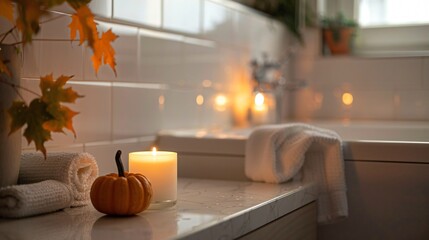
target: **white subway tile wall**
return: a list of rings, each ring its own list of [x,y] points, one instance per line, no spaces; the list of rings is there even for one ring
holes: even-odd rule
[[[203,1],[201,0],[185,0],[187,1],[179,0],[163,0],[163,5],[162,24],[165,29],[188,33],[199,34],[201,33],[201,15],[202,17],[201,8]]]
[[[113,44],[116,52],[117,66],[117,77],[108,66],[102,66],[96,75],[92,67],[91,59],[92,51],[80,45],[78,41],[70,42],[68,26],[70,19],[67,14],[73,11],[66,4],[56,8],[50,17],[65,16],[43,24],[41,33],[35,37],[35,41],[25,48],[22,75],[22,85],[38,92],[38,77],[53,73],[55,79],[61,74],[74,76],[69,85],[85,97],[69,106],[80,114],[74,118],[74,127],[77,133],[76,140],[71,132],[53,134],[53,140],[46,144],[48,151],[86,151],[94,154],[99,164],[101,174],[115,171],[114,154],[120,148],[123,152],[123,159],[126,165],[129,152],[149,149],[158,131],[162,129],[185,128],[207,128],[230,127],[233,121],[230,107],[241,104],[232,102],[244,93],[250,94],[250,74],[249,63],[252,57],[261,57],[263,52],[277,54],[285,49],[284,33],[287,31],[280,25],[236,3],[226,0],[126,0],[92,0],[90,5],[102,32],[111,28],[119,37]],[[224,106],[216,106],[215,97],[221,94],[229,98]],[[34,151],[34,144],[28,145],[23,137],[23,151]],[[25,92],[24,97],[28,100],[35,96]]]
[[[161,0],[122,0],[120,1],[114,1],[113,14],[113,18],[127,21],[141,24],[145,24],[150,26],[159,27],[161,26]]]
[[[89,4],[89,6],[91,10],[95,15],[107,18],[111,18],[112,16],[112,1],[114,0],[92,0]],[[126,1],[121,1],[124,2]]]

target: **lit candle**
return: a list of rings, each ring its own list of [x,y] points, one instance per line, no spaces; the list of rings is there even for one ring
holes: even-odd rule
[[[254,101],[254,103],[252,107],[252,123],[255,124],[261,124],[269,122],[269,118],[268,107],[265,103],[265,98],[263,94],[258,92],[255,96]]]
[[[146,176],[151,182],[153,190],[153,196],[150,208],[160,208],[172,206],[175,204],[177,197],[177,152],[157,151],[154,147],[152,151],[132,152],[129,155],[129,171],[133,173],[140,173]]]

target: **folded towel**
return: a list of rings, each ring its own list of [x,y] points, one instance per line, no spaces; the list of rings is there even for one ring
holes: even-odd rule
[[[25,184],[38,182],[46,180],[56,180],[66,184],[70,187],[73,195],[72,207],[87,205],[90,201],[90,189],[92,184],[98,175],[98,168],[94,157],[88,153],[48,153],[46,160],[41,153],[22,153],[20,170],[18,180],[19,184]]]
[[[69,186],[61,182],[53,180],[48,180],[31,184],[16,185],[5,187],[0,189],[0,217],[15,218],[30,216],[56,211],[70,206],[73,199]]]
[[[341,139],[338,134],[332,131],[305,124],[295,123],[290,124],[261,126],[253,131],[249,137],[246,144],[245,170],[246,176],[255,181],[262,181],[270,183],[282,183],[290,180],[294,178],[299,178],[305,182],[315,182],[318,192],[318,219],[319,223],[329,223],[348,215],[348,211],[344,170],[344,164],[341,145]]]

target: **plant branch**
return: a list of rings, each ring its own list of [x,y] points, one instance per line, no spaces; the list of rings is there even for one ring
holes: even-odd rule
[[[15,84],[13,87],[14,90],[21,99],[25,102],[25,99],[24,98],[18,90],[18,88]]]
[[[16,29],[16,26],[13,27],[6,32],[1,34],[0,36],[3,36],[1,40],[0,39],[0,44],[4,43],[3,42],[9,34],[11,34],[13,31],[14,30]]]
[[[18,88],[33,94],[39,97],[41,97],[41,95],[40,94],[25,87],[23,87],[19,85],[12,83],[9,82],[1,78],[0,81],[0,83],[2,83],[11,87],[15,89],[16,91]],[[18,93],[22,99],[24,98]]]
[[[68,16],[66,15],[58,15],[60,16],[53,17],[44,21],[40,21],[40,24],[42,24],[50,22],[63,17]]]
[[[76,40],[62,39],[51,39],[47,38],[49,39],[37,38],[39,39],[32,39],[32,41],[45,41],[62,42],[77,42],[80,40]],[[23,41],[19,41],[11,44],[8,44],[12,46],[18,45],[23,43]]]

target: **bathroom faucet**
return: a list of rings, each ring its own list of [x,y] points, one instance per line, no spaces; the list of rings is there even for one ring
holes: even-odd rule
[[[266,53],[264,53],[262,58],[262,62],[259,62],[255,59],[251,60],[250,64],[252,69],[252,77],[256,84],[254,91],[275,91],[276,89],[293,91],[304,87],[307,85],[305,80],[293,79],[295,80],[288,80],[284,75],[285,68],[287,63],[292,62],[290,61],[293,56],[293,51],[286,60],[272,61],[268,60],[268,57]]]

